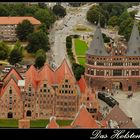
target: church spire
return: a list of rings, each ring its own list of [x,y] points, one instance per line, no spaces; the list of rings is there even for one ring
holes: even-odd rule
[[[139,56],[140,54],[140,37],[138,27],[136,22],[135,20],[133,27],[130,38],[128,42],[128,47],[126,55],[131,56]]]
[[[101,31],[100,23],[100,19],[99,17],[99,22],[98,22],[96,30],[94,34],[93,40],[92,40],[89,48],[87,52],[87,54],[91,55],[102,56],[108,56],[109,55],[106,50],[104,46],[104,42],[103,37]]]

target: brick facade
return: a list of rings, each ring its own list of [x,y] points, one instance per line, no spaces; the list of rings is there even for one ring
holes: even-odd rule
[[[136,24],[134,24],[134,25],[129,42],[127,47],[125,46],[120,42],[115,42],[108,47],[110,47],[110,51],[108,54],[105,48],[103,43],[101,44],[103,41],[100,29],[100,26],[97,26],[97,29],[94,35],[95,38],[93,40],[86,55],[86,64],[85,77],[88,84],[89,85],[93,88],[93,87],[97,90],[104,90],[109,89],[110,91],[116,89],[120,89],[124,91],[136,91],[140,90],[140,48],[140,38]]]

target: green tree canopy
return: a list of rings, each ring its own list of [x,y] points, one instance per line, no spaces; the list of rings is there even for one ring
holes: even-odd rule
[[[15,65],[17,63],[21,62],[23,58],[23,53],[21,45],[19,41],[17,41],[14,47],[14,48],[11,52],[9,56],[9,63],[13,65]]]
[[[46,61],[46,54],[44,50],[40,49],[36,52],[35,66],[35,67],[39,69],[40,68],[43,66],[44,66],[44,64]]]
[[[108,25],[112,25],[110,26],[114,27],[118,25],[119,25],[119,18],[117,16],[113,16],[109,19],[108,24]]]
[[[63,6],[59,5],[54,5],[53,7],[53,11],[55,14],[56,15],[60,17],[64,17],[66,14],[66,10]]]
[[[8,58],[9,48],[8,47],[4,42],[0,42],[0,60],[4,60]]]
[[[48,37],[45,32],[39,31],[41,32],[37,32],[30,34],[29,34],[28,38],[28,42],[27,51],[30,53],[36,53],[37,50],[42,49],[45,51],[49,50],[49,41]]]
[[[104,14],[102,13],[100,7],[98,6],[94,6],[90,8],[87,13],[86,17],[89,22],[93,24],[96,24],[96,26],[100,18],[100,21],[101,27],[105,27],[106,21]]]
[[[85,71],[84,65],[83,67],[82,65],[75,63],[73,63],[72,67],[75,77],[77,81],[80,80],[82,74],[83,75]]]
[[[9,15],[9,11],[2,5],[0,5],[0,16],[8,16]]]
[[[41,9],[35,12],[35,17],[43,23],[45,23],[48,29],[55,21],[55,19],[56,19],[54,14],[52,13],[54,12],[52,12],[47,9]]]
[[[23,20],[22,23],[18,24],[17,28],[16,29],[17,38],[18,36],[19,40],[24,41],[28,40],[27,39],[27,36],[31,33],[33,33],[34,29],[34,27],[30,22],[29,20]]]
[[[48,34],[47,27],[45,23],[42,23],[39,28],[39,30],[47,34]]]

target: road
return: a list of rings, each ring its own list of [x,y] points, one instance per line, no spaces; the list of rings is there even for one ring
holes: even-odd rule
[[[60,65],[64,58],[66,58],[68,60],[69,66],[70,64],[66,51],[66,36],[73,34],[86,34],[85,32],[83,33],[76,33],[73,31],[73,27],[78,23],[86,25],[89,24],[86,20],[86,13],[88,10],[92,5],[85,5],[78,8],[73,7],[73,9],[69,10],[69,8],[67,8],[67,14],[64,18],[57,21],[55,23],[51,31],[49,36],[51,48],[51,58],[50,63],[52,64],[53,62],[56,66],[57,68]]]

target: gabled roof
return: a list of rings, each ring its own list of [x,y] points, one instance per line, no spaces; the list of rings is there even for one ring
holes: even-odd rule
[[[130,38],[128,42],[128,47],[126,55],[129,56],[140,56],[140,37],[138,27],[136,23],[135,21],[133,27]]]
[[[12,89],[13,87],[20,96],[20,89],[17,84],[13,79],[10,79],[10,80],[5,87],[2,88],[1,92],[0,97],[4,94],[10,84],[12,87]]]
[[[75,127],[84,128],[99,128],[99,127],[94,118],[92,118],[91,114],[87,111],[86,106],[82,104],[79,111],[76,116],[74,120],[71,125],[71,126],[75,128]]]
[[[62,82],[62,81],[65,77],[66,76],[70,78],[71,79],[72,77],[74,81],[75,79],[75,78],[66,60],[67,59],[64,59],[60,66],[56,69],[55,74],[55,82],[58,83]]]
[[[36,69],[32,64],[25,74],[25,79],[26,77],[25,82],[25,88],[26,86],[26,85],[31,84],[32,84],[35,90],[37,87],[37,83],[39,80],[38,73]]]
[[[80,88],[81,93],[85,94],[85,93],[87,86],[86,82],[84,77],[82,76],[78,82],[78,84]]]
[[[50,121],[46,128],[59,128],[59,126],[56,121],[56,117],[52,116],[50,119]]]
[[[3,79],[4,83],[5,82],[12,78],[12,75],[14,75],[17,80],[22,80],[23,79],[21,75],[19,74],[15,68],[11,68],[10,70]]]
[[[25,17],[20,17],[14,16],[16,17],[11,17],[7,16],[9,17],[0,17],[0,25],[7,25],[5,24],[10,25],[19,24],[20,23],[24,20],[29,20],[33,25],[37,25],[41,24],[41,22],[33,17],[29,17],[23,16]]]
[[[92,40],[89,48],[87,52],[87,54],[91,55],[100,56],[109,56],[109,55],[106,50],[104,44],[103,36],[102,35],[101,30],[100,23],[98,23],[96,30],[94,34],[93,40]]]
[[[117,122],[120,128],[136,128],[136,127],[130,118],[120,109],[118,105],[115,105],[109,114],[106,116],[105,120],[109,121],[112,120]]]
[[[50,85],[54,83],[54,72],[48,65],[47,63],[43,68],[39,71],[38,76],[41,82],[45,81],[44,80],[48,81],[48,82]]]

